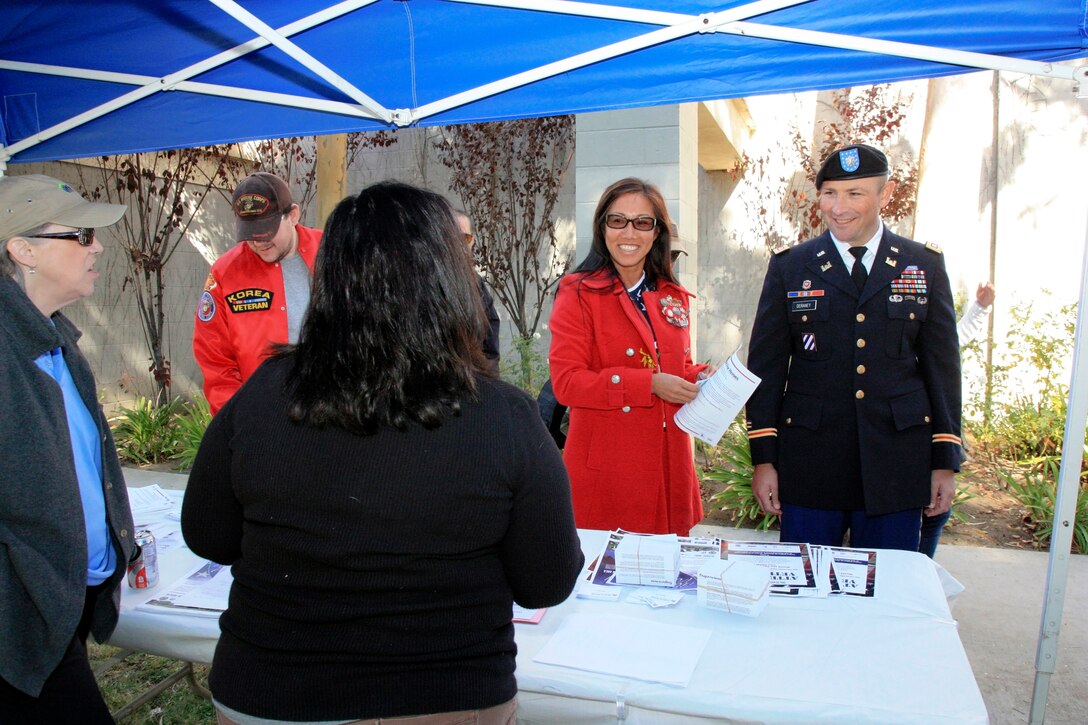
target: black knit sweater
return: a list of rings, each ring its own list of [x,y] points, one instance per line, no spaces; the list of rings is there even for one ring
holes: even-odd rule
[[[516,694],[514,629],[510,621],[512,600],[526,607],[552,606],[570,594],[583,562],[572,513],[568,478],[559,453],[541,421],[534,400],[503,382],[480,378],[480,399],[435,429],[385,430],[365,438],[335,428],[315,429],[288,422],[283,387],[289,359],[265,363],[211,422],[188,482],[181,520],[186,541],[196,554],[233,566],[234,583],[210,677],[211,692],[226,706],[248,714],[290,721],[392,717],[497,706]]]

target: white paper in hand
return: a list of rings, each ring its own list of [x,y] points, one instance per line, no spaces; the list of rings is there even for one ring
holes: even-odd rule
[[[700,383],[700,390],[695,399],[681,407],[674,416],[677,426],[691,435],[711,445],[716,445],[762,380],[750,372],[739,360],[738,352],[734,352],[716,373]]]

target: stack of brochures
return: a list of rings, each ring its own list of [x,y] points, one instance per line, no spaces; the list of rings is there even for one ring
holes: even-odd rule
[[[703,565],[698,571],[697,602],[703,606],[752,617],[759,615],[767,605],[770,591],[770,578],[769,569],[737,559],[712,561]]]
[[[672,587],[676,584],[679,573],[680,557],[680,545],[676,535],[625,536],[619,543],[616,549],[616,581],[620,584]]]
[[[678,571],[672,583],[654,585],[669,587],[680,592],[697,592],[697,574],[706,563],[718,561],[740,561],[761,567],[767,572],[770,580],[769,595],[779,597],[825,597],[837,595],[876,597],[878,592],[877,552],[870,550],[810,545],[804,543],[735,541],[717,538],[674,537],[679,547]],[[632,579],[631,565],[626,554],[622,579],[618,565],[620,548],[645,551],[645,541],[659,537],[617,529],[610,532],[599,554],[591,563],[583,585],[579,590],[578,597],[615,600],[619,596],[607,596],[606,590],[649,583]],[[659,580],[664,581],[670,574],[663,571]]]

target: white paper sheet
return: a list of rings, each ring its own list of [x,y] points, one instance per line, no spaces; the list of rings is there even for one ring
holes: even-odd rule
[[[695,399],[681,407],[673,417],[678,427],[712,446],[717,444],[761,381],[740,362],[737,351],[709,378],[699,382],[700,390]]]
[[[151,518],[150,514],[162,514],[174,508],[174,501],[156,484],[143,487],[128,489],[128,495],[134,519]]]
[[[698,662],[711,636],[711,630],[649,622],[644,619],[598,614],[575,613],[566,617],[556,632],[532,659],[536,662],[643,680],[683,686],[687,686]]]

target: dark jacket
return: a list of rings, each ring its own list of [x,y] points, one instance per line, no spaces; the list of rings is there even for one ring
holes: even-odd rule
[[[464,400],[460,413],[429,430],[412,423],[404,432],[385,428],[363,437],[332,426],[319,429],[289,421],[284,390],[291,357],[266,361],[212,421],[204,437],[185,492],[181,530],[193,553],[231,566],[234,579],[214,658],[209,688],[221,703],[247,714],[286,720],[349,720],[488,708],[516,695],[513,601],[531,608],[551,606],[567,599],[582,568],[583,556],[574,524],[567,473],[530,397],[505,382],[478,375],[479,400]]]
[[[0,278],[0,410],[3,416],[0,437],[0,593],[0,677],[33,697],[38,695],[45,680],[59,662],[73,636],[81,616],[87,592],[87,544],[82,503],[75,472],[62,392],[56,382],[35,364],[36,357],[59,346],[85,405],[96,421],[101,439],[105,502],[118,565],[95,605],[91,630],[97,641],[105,641],[117,623],[120,583],[132,548],[132,520],[124,481],[109,427],[98,401],[92,371],[76,345],[80,333],[62,313],[54,313],[52,326],[12,278]]]
[[[923,507],[929,502],[932,469],[958,470],[960,459],[960,366],[954,306],[942,255],[936,245],[922,245],[885,230],[865,286],[860,295],[829,233],[778,253],[770,260],[752,334],[747,366],[763,380],[746,406],[753,463],[775,463],[778,473],[780,498],[785,503],[827,510],[865,510],[870,516]]]
[[[479,276],[479,286],[482,300],[487,318],[488,327],[482,346],[485,357],[493,363],[497,373],[500,361],[500,319],[497,313],[493,297],[483,277]]]

